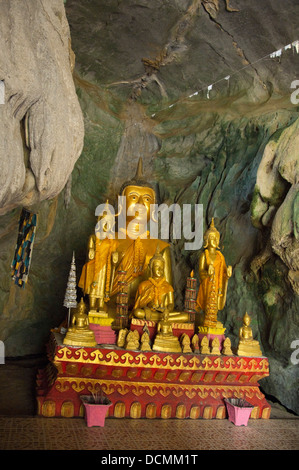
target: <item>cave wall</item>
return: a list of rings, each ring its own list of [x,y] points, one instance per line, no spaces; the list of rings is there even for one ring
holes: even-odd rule
[[[249,47],[249,38],[236,41],[244,48],[225,58],[225,53],[233,46],[228,15],[237,14],[225,10],[196,13],[190,8],[197,2],[174,2],[175,6],[164,3],[161,21],[168,29],[153,25],[157,22],[159,2],[153,2],[150,9],[143,1],[138,2],[139,10],[134,2],[108,2],[95,22],[94,0],[88,6],[73,0],[67,0],[66,11],[71,26],[72,42],[76,55],[76,65],[73,76],[76,94],[69,97],[77,111],[77,122],[73,127],[66,115],[50,133],[71,144],[61,146],[59,140],[54,145],[68,153],[62,160],[69,162],[62,168],[58,167],[46,197],[41,196],[38,181],[30,208],[38,213],[38,224],[28,282],[24,290],[15,286],[10,277],[10,264],[13,257],[21,205],[16,199],[0,218],[0,307],[0,339],[5,342],[7,357],[24,356],[43,352],[51,328],[58,326],[67,315],[63,302],[73,250],[76,258],[77,279],[85,261],[87,240],[95,225],[95,207],[107,199],[114,201],[121,182],[134,174],[139,156],[143,156],[145,175],[156,185],[160,203],[203,204],[205,228],[213,216],[221,235],[221,243],[226,260],[234,269],[229,283],[226,308],[219,315],[233,344],[237,343],[238,332],[245,312],[251,314],[253,331],[270,363],[270,377],[261,382],[262,389],[299,414],[298,366],[291,361],[291,342],[299,338],[298,294],[298,145],[299,108],[290,102],[289,87],[295,68],[286,76],[277,73],[277,68],[290,70],[293,62],[288,56],[282,64],[268,62],[262,70],[247,72],[229,83],[231,88],[219,89],[208,100],[205,92],[191,100],[185,100],[170,108],[185,87],[191,92],[195,90],[196,69],[191,59],[204,60],[206,43],[191,55],[193,48],[186,45],[200,42],[198,38],[211,37],[210,61],[204,69],[203,83],[218,65],[225,76],[224,62],[240,68],[245,60],[240,51]],[[198,279],[198,251],[185,251],[183,240],[171,240],[175,294],[178,308],[183,305],[185,278],[193,268]],[[141,29],[153,31],[147,43],[140,41],[135,49],[129,39],[133,30],[138,33]],[[159,69],[145,73],[140,57],[162,57]],[[124,17],[137,27],[127,31],[126,42],[121,49],[121,40]],[[262,25],[264,12],[257,6],[248,12]],[[221,66],[212,52],[221,39]],[[78,144],[82,136],[80,112],[84,118],[84,145]],[[271,30],[268,22],[263,29],[270,42]],[[166,44],[163,55],[156,54],[159,44]],[[56,99],[61,100],[65,93],[64,84]],[[148,25],[149,12],[153,15],[153,22]],[[242,1],[234,3],[242,10]],[[99,64],[95,69],[95,55]],[[56,169],[54,157],[52,171]]]
[[[70,33],[63,2],[59,0],[33,0],[25,3],[20,0],[9,0],[2,3],[2,12],[0,20],[1,35],[0,42],[0,80],[4,82],[5,90],[4,102],[0,107],[0,149],[1,161],[0,184],[0,215],[4,214],[16,207],[29,206],[54,197],[64,188],[72,172],[75,163],[82,151],[84,127],[81,111],[75,90],[72,74],[75,59],[71,46]]]

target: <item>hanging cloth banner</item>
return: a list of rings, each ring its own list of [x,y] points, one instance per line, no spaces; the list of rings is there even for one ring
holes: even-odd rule
[[[210,94],[211,89],[212,91],[213,86],[212,84],[208,86],[207,89],[207,97],[209,100]]]
[[[19,224],[19,231],[16,245],[14,258],[11,265],[11,275],[16,285],[24,288],[28,278],[32,252],[36,229],[37,219],[37,215],[25,209],[22,209]]]

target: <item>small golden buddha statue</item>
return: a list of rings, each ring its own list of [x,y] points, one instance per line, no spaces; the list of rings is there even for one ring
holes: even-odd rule
[[[195,354],[198,354],[199,352],[199,336],[196,334],[194,334],[192,338],[191,345],[192,343],[192,349]]]
[[[211,349],[211,354],[214,355],[220,355],[220,343],[218,337],[216,337],[212,340]]]
[[[125,349],[130,350],[138,350],[139,348],[139,340],[140,336],[137,330],[130,330],[127,335],[126,338],[126,342]]]
[[[74,346],[93,347],[97,345],[95,338],[94,333],[89,327],[89,322],[87,313],[87,308],[82,298],[71,319],[71,325],[69,328],[63,341],[63,344]]]
[[[140,284],[137,291],[135,305],[133,311],[133,316],[137,318],[155,321],[159,321],[162,317],[163,312],[167,310],[167,314],[170,321],[177,322],[188,322],[189,318],[189,314],[184,312],[174,312],[174,301],[173,288],[165,278],[165,260],[158,250],[151,260],[150,263],[151,276]]]
[[[243,324],[239,331],[239,344],[237,350],[237,355],[242,356],[258,356],[258,357],[262,356],[262,352],[258,341],[253,339],[253,335],[252,330],[250,326],[251,319],[247,312],[246,312],[243,318]]]
[[[170,320],[167,308],[163,313],[162,319],[159,322],[157,326],[157,333],[155,338],[153,347],[153,351],[172,352],[181,352],[181,348],[180,343],[178,337],[173,335],[172,324],[172,320]]]
[[[144,331],[141,337],[140,343],[141,342],[140,350],[143,351],[149,351],[151,350],[150,339],[149,333],[146,331]]]
[[[191,343],[190,338],[187,334],[183,334],[181,338],[181,342],[182,352],[185,353],[192,353],[192,351],[190,343]]]
[[[203,354],[210,354],[209,340],[207,336],[204,336],[201,341],[200,346],[200,353]]]
[[[200,284],[197,299],[197,308],[204,311],[204,321],[203,326],[215,328],[222,327],[222,325],[217,320],[217,312],[225,307],[228,280],[232,274],[232,270],[231,266],[226,266],[225,260],[219,248],[220,235],[214,224],[214,219],[212,219],[211,225],[204,235],[204,251],[201,255],[199,261],[199,268]]]
[[[224,355],[233,355],[233,353],[231,347],[231,342],[230,338],[226,337],[224,341],[221,353]]]

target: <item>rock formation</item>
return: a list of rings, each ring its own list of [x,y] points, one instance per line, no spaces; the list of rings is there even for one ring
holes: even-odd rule
[[[72,51],[69,28],[62,1],[33,0],[25,3],[19,0],[9,0],[2,3],[0,50],[0,80],[4,81],[5,89],[5,103],[0,106],[1,117],[0,132],[1,175],[0,192],[0,214],[5,214],[8,210],[21,205],[28,206],[46,199],[51,199],[61,192],[71,175],[74,165],[81,153],[83,145],[83,120],[72,77],[72,70],[74,66],[74,55]]]

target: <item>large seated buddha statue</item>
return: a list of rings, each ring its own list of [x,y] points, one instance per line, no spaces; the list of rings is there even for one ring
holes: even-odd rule
[[[92,235],[89,240],[87,261],[83,268],[78,286],[82,288],[84,295],[89,295],[89,311],[96,311],[113,317],[115,312],[116,298],[118,292],[120,279],[127,284],[128,296],[128,307],[130,311],[134,307],[136,293],[139,283],[149,278],[149,261],[155,255],[158,243],[164,260],[164,275],[167,282],[172,283],[170,254],[169,249],[169,244],[161,240],[149,238],[148,224],[152,216],[151,205],[156,204],[156,194],[154,188],[143,178],[142,160],[139,159],[137,170],[133,178],[122,185],[120,192],[121,199],[117,216],[117,231],[113,236],[109,236],[112,227],[106,227],[106,235],[103,240],[98,236]],[[109,217],[106,212],[105,219],[109,221]]]

